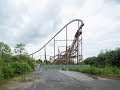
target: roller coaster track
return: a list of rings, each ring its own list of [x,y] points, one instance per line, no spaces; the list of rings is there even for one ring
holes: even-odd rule
[[[47,60],[46,49],[47,45],[51,42],[54,41],[53,50],[54,54],[52,57],[50,54],[50,60],[52,63],[59,64],[68,64],[75,63],[75,59],[77,64],[81,62],[79,61],[83,59],[82,50],[82,28],[84,25],[83,21],[79,19],[75,19],[73,20],[68,23],[55,34],[47,43],[38,50],[34,52],[31,54],[30,54],[33,58],[34,56],[34,55],[44,49],[44,60]],[[73,22],[78,22],[77,24],[78,30],[77,28],[76,32],[74,36],[74,39],[70,41],[72,41],[72,44],[68,46],[68,40],[69,42],[68,37],[68,31],[67,27],[72,23],[75,23]],[[58,52],[56,55],[56,49],[55,51],[56,47],[56,40],[57,42],[56,38],[58,34],[59,35],[64,29],[65,31],[65,40],[57,40],[59,41],[63,41],[67,44],[64,46],[58,46]],[[65,50],[61,52],[60,53],[59,47],[65,47]]]

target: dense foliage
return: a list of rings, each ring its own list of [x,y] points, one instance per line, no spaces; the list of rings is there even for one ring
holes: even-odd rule
[[[16,53],[12,54],[11,52],[11,48],[6,44],[2,42],[0,42],[0,81],[11,78],[15,76],[16,76],[20,75],[25,74],[34,70],[34,67],[35,63],[33,59],[28,55],[25,53],[24,54],[25,50],[25,45],[21,43],[20,44],[16,44],[14,51]]]
[[[105,67],[106,65],[109,66],[120,67],[120,48],[118,48],[114,50],[109,50],[108,52],[108,50],[104,52],[100,52],[100,54],[96,57],[89,57],[86,59],[84,61],[85,64],[88,64],[99,67]]]

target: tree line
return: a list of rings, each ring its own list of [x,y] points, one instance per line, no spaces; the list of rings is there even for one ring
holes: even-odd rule
[[[35,62],[35,60],[28,55],[25,48],[25,44],[19,43],[14,46],[14,50],[11,49],[11,47],[3,42],[0,42],[0,81],[2,81],[16,76],[28,73],[34,70]]]
[[[116,67],[120,67],[120,48],[116,48],[115,50],[111,50],[101,51],[98,56],[89,57],[84,60],[83,63],[93,65],[91,66],[101,67],[105,67],[106,65]]]

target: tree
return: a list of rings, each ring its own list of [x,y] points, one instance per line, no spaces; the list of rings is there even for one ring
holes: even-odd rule
[[[89,57],[84,60],[85,65],[86,64],[95,65],[97,64],[97,59],[98,61],[97,57],[93,56],[94,57]]]
[[[117,50],[112,50],[106,51],[105,55],[106,57],[106,63],[111,65],[120,67],[120,48],[115,49]]]
[[[87,64],[93,65],[99,67],[104,67],[110,65],[108,66],[113,66],[120,67],[120,48],[118,48],[114,50],[107,50],[103,52],[103,49],[97,57],[90,57],[84,60],[84,63]]]
[[[2,42],[0,42],[0,55],[2,56],[4,54],[10,54],[11,52],[11,48],[6,44]]]
[[[26,44],[20,43],[18,44],[16,44],[14,51],[14,53],[18,55],[27,54],[26,52],[25,45]]]
[[[111,65],[112,65],[112,63],[115,59],[114,55],[115,57],[115,50],[108,50],[110,51],[106,51],[105,56],[106,60],[105,61],[106,64]]]
[[[97,55],[99,65],[105,65],[106,58],[106,54],[105,56],[106,52],[107,51],[103,52],[103,49],[98,56]]]

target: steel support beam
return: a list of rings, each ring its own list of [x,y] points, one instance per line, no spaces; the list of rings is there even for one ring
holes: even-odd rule
[[[68,64],[68,55],[67,44],[67,25],[66,27],[66,64]]]
[[[55,59],[55,37],[54,39],[54,61]]]

